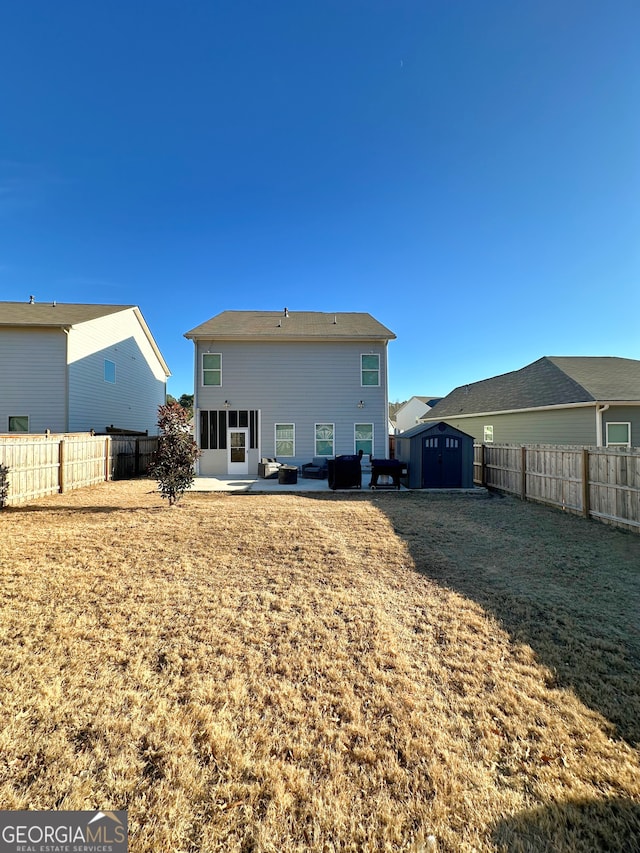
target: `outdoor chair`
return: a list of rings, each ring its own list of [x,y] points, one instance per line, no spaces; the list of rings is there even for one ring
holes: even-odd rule
[[[258,474],[260,478],[269,479],[277,478],[282,463],[277,462],[276,458],[265,458],[263,457],[258,465]]]
[[[327,479],[328,475],[328,463],[326,457],[313,457],[312,462],[302,465],[301,470],[301,477],[306,478]]]

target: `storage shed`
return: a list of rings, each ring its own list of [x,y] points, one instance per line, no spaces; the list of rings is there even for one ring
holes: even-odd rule
[[[408,488],[473,488],[473,437],[444,422],[435,423],[421,424],[397,436],[395,457],[408,465]]]

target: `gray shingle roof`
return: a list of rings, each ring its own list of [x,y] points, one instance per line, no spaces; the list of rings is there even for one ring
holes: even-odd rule
[[[335,340],[360,338],[370,340],[375,339],[386,340],[395,339],[396,335],[367,313],[301,312],[289,311],[287,317],[283,311],[224,311],[184,334],[188,338],[242,339],[260,339],[269,338],[278,340],[313,339]]]
[[[135,307],[131,305],[107,305],[87,304],[53,303],[0,302],[0,325],[11,326],[21,326],[66,327],[95,319]]]
[[[507,411],[584,402],[605,401],[640,401],[640,360],[611,357],[543,357],[537,361],[518,370],[456,388],[438,403],[434,415],[440,418],[466,414]]]

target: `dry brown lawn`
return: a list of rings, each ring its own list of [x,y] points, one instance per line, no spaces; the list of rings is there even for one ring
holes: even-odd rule
[[[433,835],[439,851],[585,851],[640,851],[640,537],[517,500],[438,497],[423,494],[189,495],[173,510],[162,504],[149,481],[107,484],[0,512],[0,805],[6,809],[128,809],[131,853],[218,851],[421,851]]]

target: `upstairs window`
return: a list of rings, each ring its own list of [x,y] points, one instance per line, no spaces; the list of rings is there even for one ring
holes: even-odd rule
[[[483,439],[484,443],[493,443],[494,438],[493,437],[493,425],[484,425],[483,430]]]
[[[295,424],[275,424],[275,453],[276,457],[293,457],[295,454]]]
[[[361,354],[361,386],[380,386],[380,356],[377,354]]]
[[[631,447],[631,424],[628,422],[611,422],[606,424],[606,447]]]
[[[29,418],[26,414],[22,416],[8,416],[8,432],[13,433],[19,432],[20,433],[29,433]]]
[[[222,367],[221,365],[222,357],[220,353],[205,353],[202,357],[202,386],[222,386]]]
[[[104,381],[112,384],[116,383],[116,363],[105,358],[104,363]]]

